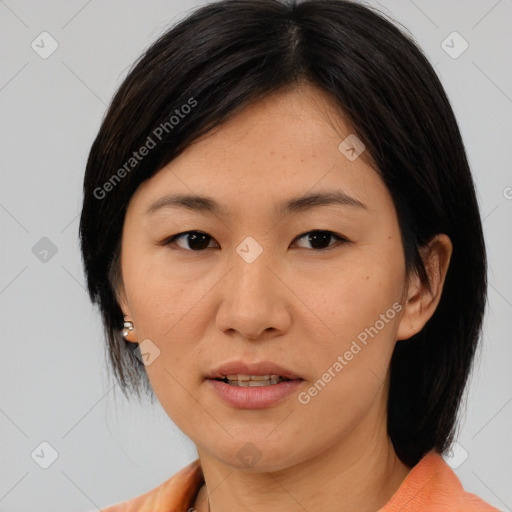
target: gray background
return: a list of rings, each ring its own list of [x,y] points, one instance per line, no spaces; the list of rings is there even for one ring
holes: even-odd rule
[[[107,374],[99,314],[92,308],[85,291],[77,234],[85,161],[108,102],[138,55],[168,27],[204,1],[52,1],[0,0],[0,116],[1,165],[0,212],[1,240],[0,297],[2,353],[0,379],[0,512],[83,512],[143,494],[161,483],[197,456],[194,445],[171,422],[159,404],[154,408],[128,404]],[[467,489],[503,510],[512,510],[512,407],[510,321],[512,314],[512,275],[510,269],[512,198],[510,163],[512,98],[511,51],[512,2],[508,0],[454,1],[394,0],[370,3],[403,24],[424,49],[448,92],[462,131],[479,196],[489,254],[489,300],[482,346],[471,383],[457,447],[449,461]],[[39,35],[46,30],[59,46],[46,60],[30,46],[34,40],[44,52],[51,48],[51,41]],[[464,41],[449,35],[456,30],[470,46],[457,59],[447,54],[460,52]],[[40,444],[46,440],[59,456],[46,470],[39,466],[52,461],[52,448]]]

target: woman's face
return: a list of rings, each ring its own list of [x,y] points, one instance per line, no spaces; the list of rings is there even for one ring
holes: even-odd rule
[[[132,332],[146,356],[146,369],[155,393],[171,420],[204,452],[232,466],[247,467],[248,454],[262,470],[276,470],[300,463],[329,451],[355,449],[380,431],[385,432],[388,367],[401,321],[401,310],[407,288],[404,258],[397,217],[389,192],[377,173],[356,154],[362,148],[352,145],[349,129],[340,123],[323,93],[308,86],[275,95],[251,106],[195,144],[137,189],[128,207],[123,233],[121,266],[124,285],[121,305],[136,329]],[[241,387],[207,379],[223,364],[234,363],[256,364],[262,362],[276,363],[302,379],[291,383]],[[174,195],[208,196],[210,203],[190,200],[188,206],[161,202],[163,197]],[[316,194],[337,194],[338,201],[294,200]],[[192,232],[166,245],[174,234]],[[270,389],[272,385],[289,391],[287,395]],[[221,390],[236,397],[230,403]],[[218,211],[206,206],[216,203]]]

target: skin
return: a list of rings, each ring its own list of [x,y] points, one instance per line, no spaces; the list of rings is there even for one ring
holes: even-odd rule
[[[149,338],[161,352],[146,368],[152,387],[167,414],[196,445],[206,483],[197,496],[195,510],[208,511],[207,494],[212,512],[228,510],[287,512],[321,510],[325,512],[376,511],[388,501],[410,471],[397,457],[386,431],[389,362],[397,339],[408,339],[425,325],[438,305],[453,246],[447,236],[439,233],[423,252],[432,285],[432,294],[423,288],[415,275],[407,276],[398,221],[391,196],[365,153],[351,162],[337,147],[351,132],[326,94],[308,85],[277,93],[248,107],[213,132],[207,134],[137,189],[128,206],[122,237],[120,306],[135,327],[127,339],[135,343]],[[268,408],[253,410],[237,409],[221,401],[203,377],[223,362],[238,360],[277,362],[304,378],[300,392],[308,389],[348,350],[358,334],[374,324],[395,303],[403,307],[306,406],[299,401],[297,393]],[[275,213],[275,205],[304,193],[340,189],[365,204],[366,209],[333,204],[283,216]],[[147,216],[144,210],[167,193],[192,193],[210,196],[220,203],[224,212],[218,215],[181,208],[162,208]],[[157,244],[172,235],[193,230],[209,234],[200,252],[186,236],[168,247]],[[249,264],[235,250],[247,236],[252,236],[264,251]],[[313,230],[329,231],[350,240],[347,244],[328,237],[321,246],[298,236]],[[236,455],[247,442],[254,444],[261,458],[248,469]]]

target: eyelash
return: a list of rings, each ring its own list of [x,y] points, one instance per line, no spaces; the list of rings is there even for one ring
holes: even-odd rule
[[[308,249],[318,253],[327,251],[337,247],[344,243],[351,243],[348,239],[331,231],[327,230],[312,230],[307,232],[303,233],[295,238],[292,243],[303,238],[307,235],[315,233],[325,233],[337,239],[337,243],[330,245],[326,248],[322,249]],[[198,233],[206,236],[213,240],[213,237],[203,232],[195,230],[191,230],[173,235],[168,237],[157,245],[164,246],[168,246],[174,243],[178,240],[184,238],[186,235]],[[185,249],[179,248],[189,252],[202,252],[208,248],[203,249],[199,250]]]

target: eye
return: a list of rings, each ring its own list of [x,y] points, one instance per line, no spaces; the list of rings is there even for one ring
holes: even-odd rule
[[[186,231],[188,232],[179,233],[167,238],[158,245],[168,246],[175,243],[181,240],[187,240],[188,247],[178,246],[184,249],[198,252],[204,249],[208,248],[208,240],[214,240],[211,236],[203,232],[197,231]]]
[[[298,236],[295,240],[299,240],[304,239],[309,243],[310,243],[315,247],[311,248],[315,251],[325,251],[330,249],[343,243],[349,243],[348,239],[330,231],[324,230],[314,230],[302,234]],[[333,238],[337,239],[338,243],[329,244],[329,240]]]

